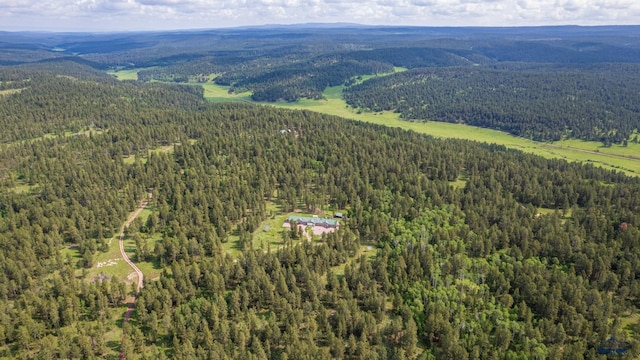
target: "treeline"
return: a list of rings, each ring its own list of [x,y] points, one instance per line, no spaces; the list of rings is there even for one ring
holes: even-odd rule
[[[392,47],[382,48],[366,51],[355,51],[347,54],[348,57],[360,60],[372,60],[379,61],[391,64],[395,66],[410,68],[431,67],[468,66],[480,63],[488,63],[492,61],[482,55],[469,50],[456,49],[455,46],[451,49],[422,46],[405,46],[401,47]]]
[[[402,118],[409,120],[428,120],[461,123],[502,130],[520,136],[542,141],[553,141],[568,137],[597,141],[607,144],[625,142],[635,129],[640,129],[640,109],[638,105],[640,90],[640,79],[637,64],[596,65],[569,67],[512,64],[496,67],[466,67],[417,69],[382,78],[374,79],[346,89],[344,95],[346,102],[352,106],[373,111],[391,110],[401,113]]]
[[[353,77],[366,74],[373,74],[393,71],[393,67],[387,64],[370,60],[355,61],[351,60],[344,60],[332,57],[322,57],[322,58],[282,65],[275,68],[262,68],[252,72],[247,70],[228,72],[215,78],[216,84],[232,86],[230,91],[243,92],[248,90],[252,91],[252,99],[256,101],[268,101],[273,102],[281,100],[288,101],[295,101],[301,98],[319,99],[323,98],[322,93],[327,87],[341,85]]]
[[[192,78],[199,82],[204,82],[208,81],[208,75],[221,72],[223,68],[217,64],[215,58],[203,58],[195,60],[183,62],[176,62],[166,66],[155,67],[138,72],[138,80],[145,82],[156,80],[166,82],[189,82]]]
[[[57,110],[62,124],[105,101],[113,103],[134,89],[139,99],[156,98],[139,106],[115,106],[108,112],[96,111],[95,120],[101,130],[81,136],[66,136],[6,144],[0,150],[2,172],[0,198],[0,342],[4,356],[30,358],[98,358],[121,350],[127,358],[373,358],[377,359],[426,358],[480,359],[509,357],[594,358],[601,342],[612,336],[630,342],[632,356],[637,355],[637,341],[619,326],[623,315],[633,310],[638,297],[640,180],[599,168],[537,157],[499,147],[455,140],[437,140],[423,135],[316,114],[240,104],[169,106],[175,98],[192,98],[180,89],[117,83],[87,83],[51,78],[40,82],[51,85],[12,95],[10,101],[36,111],[35,97],[49,98],[53,89],[69,100]],[[144,241],[150,236],[161,236],[153,249],[140,249],[138,257],[156,262],[163,271],[156,282],[147,279],[121,346],[104,342],[104,335],[114,329],[113,309],[120,307],[130,288],[120,279],[82,279],[82,268],[92,268],[94,254],[102,249],[149,187],[153,187],[154,214],[130,227],[127,235]],[[267,201],[279,202],[286,212],[297,207],[347,209],[347,220],[338,232],[324,236],[320,243],[303,242],[297,231],[282,231],[282,248],[253,244],[252,234],[268,216]],[[222,250],[234,231],[240,238],[241,257],[233,259]],[[60,249],[77,245],[79,261],[61,255]],[[173,143],[174,153],[149,153],[149,149]],[[38,133],[39,122],[24,121],[25,134]],[[558,211],[540,217],[538,207],[554,208]],[[123,155],[137,155],[132,164],[124,164]],[[465,185],[455,189],[450,182],[462,179]]]
[[[90,68],[80,67],[73,63],[63,63],[68,68],[77,71],[67,70],[61,74],[53,75],[56,71],[49,67],[44,71],[33,65],[15,69],[3,69],[0,73],[0,83],[2,87],[23,89],[19,94],[0,96],[0,125],[3,129],[0,139],[0,143],[12,142],[40,138],[46,135],[62,135],[66,132],[77,132],[91,127],[106,128],[115,123],[126,123],[130,114],[174,108],[196,109],[203,104],[202,95],[204,90],[199,87],[180,85],[167,86],[154,83],[120,83],[102,73],[99,78]]]
[[[295,101],[300,98],[321,99],[322,93],[326,87],[344,84],[349,85],[352,78],[362,75],[393,72],[393,66],[406,67],[410,68],[432,66],[436,67],[445,66],[459,66],[470,65],[478,61],[487,62],[487,58],[482,60],[471,52],[460,50],[455,51],[426,47],[407,47],[384,48],[361,51],[336,51],[329,55],[323,55],[292,60],[278,66],[260,66],[254,69],[248,69],[244,68],[228,71],[215,79],[216,84],[231,86],[231,91],[242,92],[248,90],[252,91],[252,99],[256,101],[268,101],[272,102],[280,100]]]

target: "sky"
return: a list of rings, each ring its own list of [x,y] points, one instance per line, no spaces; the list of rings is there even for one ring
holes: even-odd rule
[[[119,31],[215,28],[270,24],[328,23],[343,22],[376,25],[460,26],[523,26],[546,25],[640,25],[640,1],[636,0],[378,0],[374,1],[354,0],[224,0],[220,1],[212,0],[0,0],[0,30],[17,31],[23,30],[50,31]]]

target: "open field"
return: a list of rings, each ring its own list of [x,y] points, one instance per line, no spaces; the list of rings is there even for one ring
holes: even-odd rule
[[[403,72],[408,70],[407,68],[394,66],[394,68],[393,72],[375,74],[363,75],[356,77],[355,82],[355,84],[359,84],[363,82],[373,78],[386,76],[390,75],[394,73]]]
[[[358,259],[361,255],[366,254],[367,258],[371,261],[375,258],[377,254],[378,248],[373,246],[361,245],[355,255],[348,258],[344,263],[337,266],[331,267],[331,272],[339,278],[343,277],[346,265]]]
[[[619,144],[615,144],[609,147],[605,147],[602,143],[593,141],[584,141],[576,139],[566,139],[553,143],[553,144],[563,148],[567,148],[586,151],[594,151],[599,153],[613,156],[617,156],[634,159],[640,161],[640,143],[634,143],[630,141],[628,142],[627,147]]]
[[[125,251],[129,257],[138,267],[144,275],[145,281],[157,279],[160,277],[161,270],[159,261],[138,261],[135,255],[135,242],[128,236],[124,241],[124,245]],[[151,252],[154,248],[157,241],[161,239],[162,235],[159,233],[149,235],[145,234],[140,234],[141,237],[146,243]],[[128,270],[131,270],[130,266]],[[122,260],[123,264],[124,260]]]
[[[138,71],[139,71],[144,69],[129,69],[125,70],[118,70],[108,71],[108,74],[114,76],[119,80],[138,80]]]
[[[17,185],[12,188],[13,191],[17,194],[29,193],[33,192],[37,190],[39,186],[38,184],[32,185],[27,184],[21,181],[19,181]]]
[[[637,340],[638,334],[640,334],[640,313],[636,312],[631,312],[627,314],[624,314],[619,318],[620,322],[620,329],[635,340]]]
[[[170,145],[162,146],[148,150],[148,154],[155,153],[173,153],[175,145],[180,145],[180,143]],[[123,158],[123,163],[130,165],[135,163],[137,157],[139,157],[142,163],[145,164],[147,160],[148,156],[142,155],[131,154]],[[189,142],[193,144],[196,140],[189,139]]]
[[[9,95],[18,93],[27,88],[20,88],[18,89],[12,89],[0,90],[0,96]]]
[[[265,251],[269,250],[274,251],[285,245],[282,236],[283,231],[291,231],[290,228],[283,227],[286,219],[292,215],[309,217],[313,217],[313,214],[301,212],[284,212],[279,204],[268,201],[266,211],[272,215],[264,220],[251,235],[251,247],[254,249],[261,249]],[[223,243],[223,250],[232,257],[237,258],[241,256],[242,252],[240,244],[240,239],[236,228],[228,238],[226,243]],[[312,235],[314,243],[320,241],[320,235]],[[304,238],[291,241],[294,245],[300,243]],[[328,212],[325,216],[331,217]]]
[[[468,179],[468,175],[466,171],[462,171],[464,172],[461,172],[457,179],[454,181],[450,181],[449,184],[455,189],[461,189],[465,187]]]
[[[252,102],[250,95],[252,95],[248,92],[238,94],[234,93],[229,93],[229,87],[227,86],[218,85],[213,83],[206,83],[204,84],[196,84],[204,87],[204,97],[209,101],[214,103],[221,102],[239,101]]]
[[[106,251],[102,251],[98,250],[93,257],[93,266],[88,269],[79,269],[75,272],[78,276],[83,275],[85,280],[89,281],[93,281],[102,275],[110,278],[115,276],[128,284],[134,283],[137,279],[134,272],[121,256],[119,246],[119,234],[114,234],[112,238],[106,239],[108,246]],[[144,273],[146,279],[152,280],[160,276],[159,264],[150,261],[142,262],[136,261],[135,254],[135,244],[130,236],[126,236],[124,242],[125,250],[129,256]],[[62,256],[70,258],[74,265],[81,259],[81,255],[76,247],[62,249]],[[161,233],[149,234],[140,234],[141,238],[147,242],[149,249],[153,249],[156,243],[161,237]],[[147,208],[143,209],[139,215],[139,219],[143,224],[154,209],[151,205]]]
[[[283,225],[288,216],[294,213],[283,213],[278,211],[271,217],[261,222],[260,226],[252,233],[251,246],[254,249],[261,249],[265,251],[270,250],[274,251],[283,246],[284,244],[282,239]],[[223,247],[226,253],[235,258],[241,257],[242,251],[240,241],[237,230],[235,230],[228,238],[226,243],[223,243]],[[297,240],[293,242],[296,243],[301,240]],[[276,204],[270,204],[270,206],[274,206]]]

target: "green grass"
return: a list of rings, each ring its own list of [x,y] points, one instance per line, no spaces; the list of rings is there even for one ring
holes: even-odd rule
[[[563,147],[587,151],[594,151],[602,154],[606,154],[614,156],[618,156],[634,158],[640,161],[640,143],[634,143],[630,141],[628,142],[627,147],[619,144],[615,144],[609,147],[605,147],[602,143],[593,141],[584,141],[576,139],[568,139],[553,143],[558,146]]]
[[[128,165],[131,165],[135,163],[137,157],[141,159],[142,164],[146,164],[148,156],[141,156],[136,154],[132,154],[127,156],[123,157],[123,162]],[[174,145],[166,145],[167,146],[162,146],[152,149],[148,150],[148,153],[173,153],[174,149]],[[191,144],[195,143],[195,140],[188,140]],[[178,143],[174,144],[177,145],[181,145]]]
[[[85,274],[85,281],[93,281],[101,274],[111,277],[117,277],[121,280],[129,284],[136,282],[137,278],[133,270],[122,258],[119,249],[119,239],[117,235],[110,239],[110,243],[107,252],[97,251],[93,259],[93,265],[91,268],[77,271],[77,275]],[[159,277],[161,270],[158,262],[149,261],[141,262],[136,261],[135,254],[135,244],[131,238],[127,237],[124,242],[125,250],[132,261],[134,261],[143,273],[146,279],[155,279]],[[80,260],[81,256],[76,248],[71,249],[63,249],[61,254],[65,257],[69,255],[74,263]],[[152,234],[148,237],[145,237],[146,234],[141,234],[142,238],[148,243],[149,249],[153,249],[156,242],[161,238],[161,234]]]
[[[138,216],[136,221],[140,221],[140,223],[144,224],[147,222],[148,218],[156,209],[153,205],[150,204],[142,210]]]
[[[268,202],[266,210],[272,215],[262,222],[252,234],[252,240],[251,244],[254,249],[261,249],[265,251],[269,250],[274,251],[285,245],[282,239],[282,232],[291,230],[282,226],[290,215],[313,217],[313,214],[300,212],[284,212],[280,205],[274,202]],[[232,257],[239,258],[242,254],[240,246],[239,235],[236,228],[223,244],[224,251]],[[306,239],[305,238],[294,240],[292,242],[295,246]],[[320,236],[313,236],[313,241],[316,242],[320,241]],[[268,230],[264,230],[268,227]]]
[[[388,73],[371,74],[358,76],[355,79],[355,84],[359,84],[370,79],[374,78],[387,76],[392,74],[395,73],[407,71],[409,69],[402,67],[394,67],[393,71]]]
[[[128,69],[124,70],[116,70],[108,71],[107,73],[111,75],[116,77],[117,80],[138,80],[138,72],[144,69]]]
[[[468,175],[465,171],[461,172],[457,179],[454,181],[450,181],[449,184],[455,189],[460,189],[465,187],[468,179]]]
[[[81,135],[88,136],[98,134],[105,132],[104,130],[97,130],[95,127],[91,126],[84,130],[76,132],[66,131],[62,133],[47,133],[42,136],[30,139],[25,140],[21,140],[0,144],[0,146],[8,146],[16,144],[33,143],[31,142],[40,141],[46,139],[54,139],[62,136],[63,137],[79,136]]]
[[[130,274],[135,274],[133,270],[122,258],[119,247],[119,232],[106,240],[108,245],[106,251],[98,251],[94,254],[92,267],[88,269],[78,269],[76,273],[79,276],[84,275],[85,281],[94,281],[101,274],[111,277],[117,277],[121,280],[130,284],[138,280],[136,277],[129,278]],[[138,266],[146,277],[152,279],[159,276],[159,264],[151,262],[137,262],[135,258],[135,243],[128,235],[125,239],[125,250],[129,256]],[[62,255],[65,257],[69,256],[75,265],[82,257],[77,248],[66,248],[62,250]],[[152,234],[148,237],[145,233],[139,235],[148,242],[149,249],[153,249],[157,240],[161,238],[161,234]],[[145,208],[138,216],[139,220],[144,224],[149,216],[154,210],[153,206],[149,204],[149,208]]]
[[[81,257],[79,253],[77,248],[72,248],[66,247],[61,250],[61,254],[64,259],[68,258],[70,261],[69,265],[73,267],[74,269],[76,266],[77,262],[81,260]]]
[[[537,209],[538,213],[542,215],[546,215],[553,214],[557,211],[562,211],[558,209],[547,208],[543,208],[541,207]]]
[[[633,311],[628,314],[619,318],[620,322],[620,329],[625,332],[626,332],[629,337],[633,338],[637,338],[640,333],[640,312]]]
[[[248,102],[252,102],[251,100],[250,93],[248,92],[238,94],[234,93],[229,93],[229,88],[231,87],[219,85],[212,83],[206,83],[204,84],[197,84],[204,88],[204,97],[210,102],[216,103],[221,102],[237,102],[241,101]]]
[[[377,253],[378,249],[374,246],[369,246],[361,245],[358,251],[355,255],[350,257],[343,263],[337,266],[331,267],[331,272],[339,278],[343,277],[346,265],[351,262],[358,259],[362,254],[366,254],[367,257],[370,261],[374,259]]]
[[[165,146],[161,146],[150,150],[151,153],[173,153],[174,149],[174,145],[167,145]],[[178,145],[180,144],[175,144]]]
[[[129,155],[125,157],[123,157],[123,162],[128,165],[132,165],[134,164],[136,159],[136,155]],[[143,158],[141,159],[143,163],[146,163],[146,158]]]
[[[35,192],[38,188],[39,184],[32,185],[21,183],[11,188],[12,191],[17,194],[23,194]]]
[[[145,280],[151,280],[158,279],[162,270],[160,266],[160,262],[156,260],[152,261],[138,261],[135,255],[135,242],[130,238],[125,238],[124,245],[125,251],[129,257],[138,267],[142,272],[144,274]],[[148,248],[153,252],[156,242],[162,238],[161,233],[155,233],[153,234],[140,234],[142,239],[147,242]],[[147,214],[147,218],[150,213],[149,211]],[[142,212],[139,216],[143,216]],[[148,210],[144,209],[143,212]]]
[[[567,212],[563,212],[563,209],[559,209],[549,208],[548,208],[541,207],[537,208],[537,213],[543,215],[551,215],[555,213],[557,211],[561,216],[561,223],[565,223],[566,221],[572,217],[572,209],[570,208],[565,211]]]
[[[270,248],[273,251],[284,245],[282,239],[282,232],[289,229],[283,228],[283,225],[288,216],[295,213],[278,213],[261,222],[260,226],[253,232],[252,245],[253,249],[262,249],[265,251]],[[242,252],[240,246],[239,236],[236,229],[229,237],[226,243],[223,243],[223,248],[227,254],[235,258],[241,257]],[[265,231],[266,226],[268,226],[270,230]]]
[[[18,89],[10,89],[0,90],[0,96],[9,95],[19,93],[27,88],[20,88]]]

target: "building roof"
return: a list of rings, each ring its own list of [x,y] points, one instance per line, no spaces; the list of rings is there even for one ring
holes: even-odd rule
[[[305,224],[321,225],[326,224],[331,226],[335,226],[338,225],[338,220],[335,219],[323,218],[306,217],[300,216],[293,216],[293,215],[288,217],[287,221],[292,222],[290,221],[294,221],[300,224],[307,223]]]

